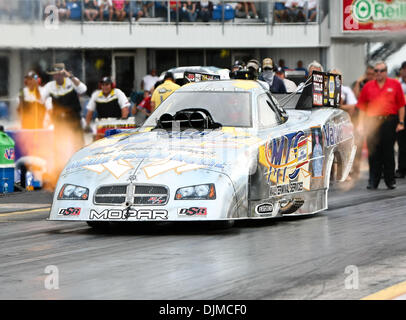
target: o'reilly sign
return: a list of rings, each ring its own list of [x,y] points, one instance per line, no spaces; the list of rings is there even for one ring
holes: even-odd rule
[[[406,1],[396,1],[362,0],[356,0],[353,6],[353,17],[360,22],[379,21],[386,21],[390,20],[395,21],[406,20]]]
[[[385,30],[393,30],[406,28],[406,0],[343,0],[343,31],[354,31],[358,30],[371,31],[376,30],[380,31]]]

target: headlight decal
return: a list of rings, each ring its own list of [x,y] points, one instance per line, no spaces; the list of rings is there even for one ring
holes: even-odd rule
[[[74,185],[68,184],[64,184],[60,190],[58,194],[58,200],[88,200],[89,196],[89,189],[81,186]]]
[[[216,195],[215,188],[214,184],[201,184],[203,185],[198,185],[190,186],[179,188],[176,192],[175,196],[175,200],[214,200],[216,199]]]

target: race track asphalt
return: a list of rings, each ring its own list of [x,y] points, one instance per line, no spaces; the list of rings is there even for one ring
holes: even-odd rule
[[[344,183],[344,189],[335,187],[329,193],[329,210],[309,217],[249,222],[239,222],[232,228],[221,230],[211,228],[206,225],[184,225],[170,224],[151,227],[147,225],[116,226],[107,232],[96,232],[84,223],[46,221],[52,194],[40,191],[13,196],[0,197],[0,299],[191,299],[202,300],[225,299],[360,299],[378,291],[406,280],[406,180],[398,180],[397,190],[386,190],[382,180],[379,191],[366,190],[366,172],[351,189]],[[38,209],[24,212],[21,208],[26,209]]]

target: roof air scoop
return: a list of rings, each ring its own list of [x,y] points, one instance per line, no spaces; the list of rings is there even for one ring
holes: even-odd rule
[[[165,114],[162,114],[158,121],[158,127],[166,130],[171,129],[172,129],[172,127],[174,119],[172,115],[168,113],[163,113]]]
[[[209,127],[209,119],[205,113],[200,111],[196,111],[191,114],[190,113],[189,122],[191,127],[198,130],[208,129]]]
[[[181,131],[189,129],[194,129],[200,131],[208,129],[214,129],[221,128],[221,124],[213,121],[212,117],[208,111],[200,108],[192,108],[190,109],[185,109],[178,111],[174,116],[168,113],[162,114],[157,123],[157,127],[169,131]]]

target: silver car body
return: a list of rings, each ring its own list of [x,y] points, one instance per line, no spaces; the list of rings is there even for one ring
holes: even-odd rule
[[[287,110],[287,117],[275,118],[276,123],[269,126],[263,125],[264,120],[260,108],[261,103],[272,103],[277,112],[285,112],[258,82],[245,80],[226,80],[195,83],[181,87],[172,96],[188,93],[195,94],[197,100],[199,92],[216,95],[222,92],[247,93],[250,101],[251,115],[251,125],[244,127],[223,126],[214,130],[199,131],[195,130],[173,131],[157,130],[153,128],[154,115],[171,104],[165,100],[143,127],[123,132],[97,141],[77,152],[63,170],[57,184],[49,220],[86,221],[199,221],[267,218],[294,215],[312,214],[328,208],[327,195],[333,168],[335,178],[339,181],[345,180],[351,168],[355,151],[352,126],[348,113],[336,108],[320,108],[309,111]],[[215,186],[215,196],[209,200],[178,200],[175,195],[180,188],[206,184]],[[88,197],[84,200],[59,200],[63,186],[68,184],[88,188]]]

